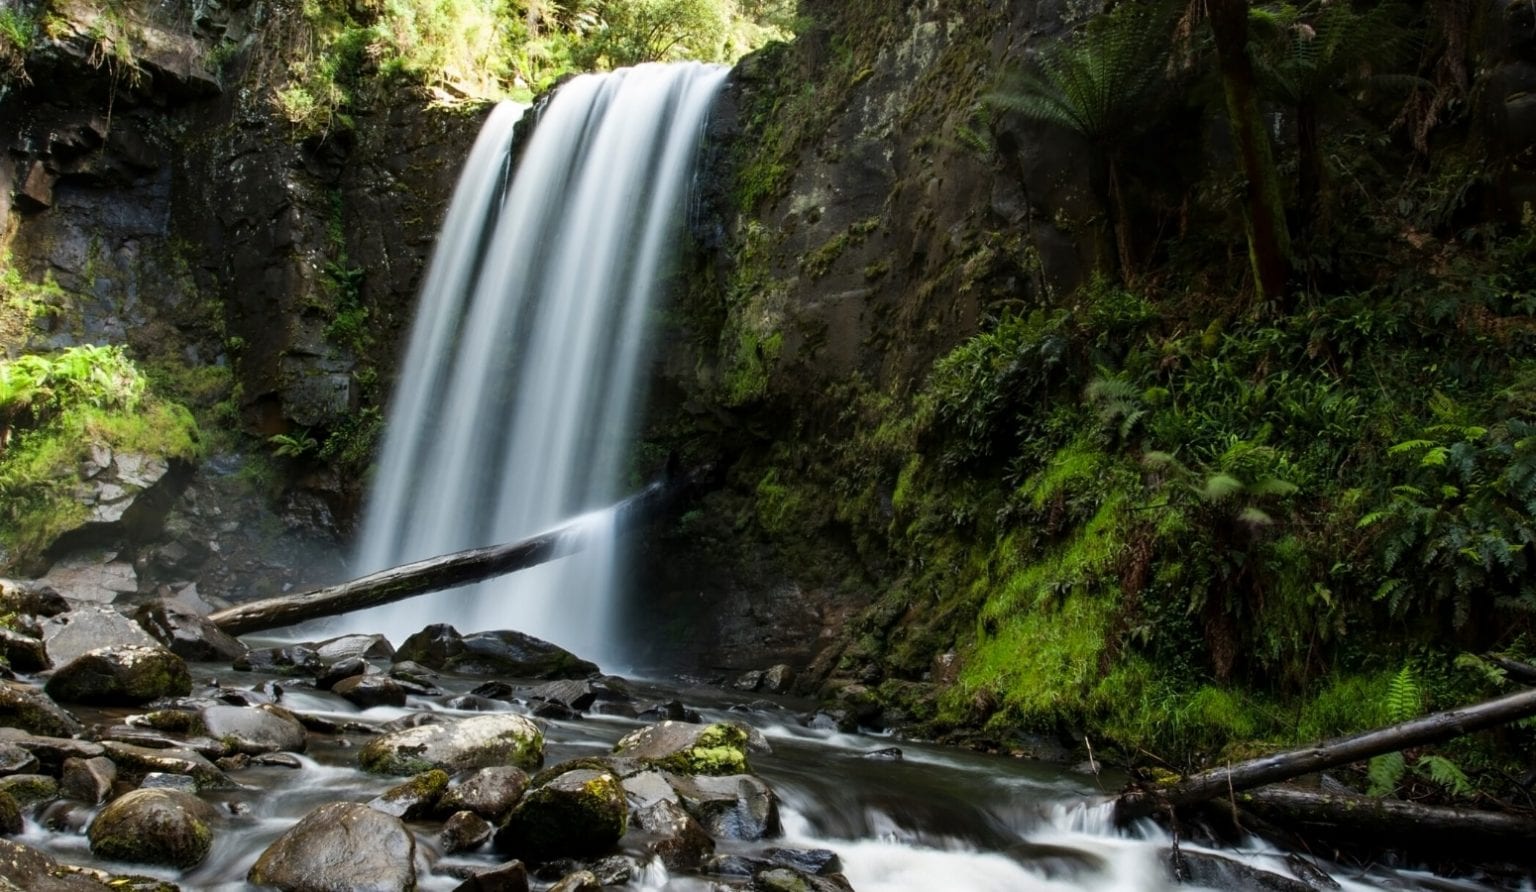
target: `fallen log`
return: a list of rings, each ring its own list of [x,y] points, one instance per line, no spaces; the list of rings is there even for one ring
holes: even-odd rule
[[[527,568],[574,553],[588,545],[594,530],[588,516],[514,543],[471,549],[393,567],[332,586],[243,603],[210,614],[208,619],[227,634],[237,635],[285,627],[309,620],[341,614],[476,582]],[[703,468],[679,477],[669,477],[612,506],[614,530],[623,530],[657,514],[703,481],[711,469]]]
[[[1459,807],[1431,806],[1407,801],[1278,785],[1237,793],[1236,805],[1270,823],[1305,836],[1350,844],[1383,844],[1411,851],[1416,859],[1491,857],[1501,860],[1529,862],[1536,858],[1536,849],[1529,844],[1536,839],[1536,817]]]
[[[1507,677],[1511,680],[1523,685],[1536,685],[1536,666],[1497,655],[1487,655],[1487,660],[1504,671]]]
[[[1399,724],[1194,774],[1175,782],[1149,787],[1134,787],[1123,792],[1116,801],[1115,816],[1122,823],[1153,814],[1158,811],[1201,802],[1387,753],[1451,739],[1471,732],[1536,715],[1536,688],[1488,701],[1438,713]]]

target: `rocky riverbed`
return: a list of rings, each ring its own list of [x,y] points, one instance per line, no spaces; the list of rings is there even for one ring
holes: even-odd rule
[[[849,733],[849,716],[816,711],[774,692],[789,681],[783,668],[747,675],[728,687],[619,679],[548,643],[508,630],[461,635],[449,625],[430,626],[395,649],[380,636],[354,635],[303,643],[241,642],[221,634],[184,605],[162,602],[139,607],[131,618],[110,607],[72,603],[45,589],[4,582],[0,594],[19,631],[0,635],[13,675],[0,687],[0,889],[316,889],[567,890],[612,888],[703,890],[1162,889],[1172,882],[1169,839],[1148,824],[1129,837],[1113,832],[1092,794],[1118,780],[1027,761],[988,757]],[[1222,852],[1184,846],[1178,864],[1202,888],[1328,889],[1316,862],[1252,843]],[[1413,887],[1421,878],[1399,872],[1347,873],[1321,862],[1349,888]]]

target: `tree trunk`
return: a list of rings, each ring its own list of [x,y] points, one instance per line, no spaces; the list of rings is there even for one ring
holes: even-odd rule
[[[1532,861],[1536,852],[1530,844],[1536,837],[1536,817],[1456,807],[1436,807],[1400,800],[1303,789],[1290,786],[1273,786],[1236,794],[1236,805],[1272,824],[1300,834],[1352,844],[1375,843],[1412,850],[1416,860],[1432,860],[1437,854],[1461,859],[1484,854],[1503,860]]]
[[[1214,37],[1232,137],[1246,183],[1247,204],[1245,218],[1251,263],[1260,300],[1284,303],[1290,263],[1290,241],[1271,146],[1260,112],[1251,60],[1248,56],[1248,0],[1206,0]]]
[[[1123,792],[1116,802],[1116,821],[1124,822],[1146,816],[1163,809],[1187,805],[1278,782],[1317,771],[1412,747],[1438,742],[1494,726],[1536,715],[1536,690],[1526,690],[1500,698],[1386,727],[1191,775],[1179,781],[1150,789],[1133,788]]]
[[[308,620],[350,612],[479,581],[530,567],[576,552],[588,544],[592,525],[581,519],[514,543],[467,550],[401,565],[329,587],[239,604],[210,614],[208,618],[224,632],[235,635],[284,627]],[[615,531],[631,527],[660,512],[703,481],[709,471],[706,467],[681,478],[659,482],[613,506]]]
[[[1296,117],[1298,162],[1297,202],[1299,226],[1305,237],[1317,238],[1326,234],[1328,210],[1324,195],[1326,174],[1323,159],[1317,107],[1315,102],[1305,101],[1295,108]]]
[[[1114,216],[1113,229],[1115,237],[1122,284],[1129,288],[1134,282],[1134,257],[1131,243],[1129,210],[1121,187],[1118,158],[1112,153],[1108,159],[1108,189]]]

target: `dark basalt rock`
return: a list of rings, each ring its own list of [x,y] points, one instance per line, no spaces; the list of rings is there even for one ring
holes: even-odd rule
[[[30,582],[7,579],[0,579],[0,612],[27,616],[50,617],[66,612],[70,609],[69,603],[50,586]]]
[[[39,761],[28,751],[18,746],[8,743],[0,743],[0,776],[5,776],[31,773],[39,767]]]
[[[191,692],[191,678],[183,659],[163,647],[123,646],[102,648],[85,653],[56,671],[44,688],[50,696],[62,701],[116,705],[137,705],[164,697],[185,696]]]
[[[612,773],[579,768],[563,774],[547,783],[528,792],[495,836],[495,849],[528,862],[538,862],[560,857],[598,855],[612,849],[627,830],[628,810],[623,787]]]
[[[450,854],[477,849],[489,841],[496,827],[484,818],[470,811],[454,812],[445,822],[439,835],[445,853]]]
[[[529,888],[527,870],[521,861],[513,860],[492,869],[478,873],[454,888],[453,892],[528,892]]]
[[[233,668],[238,671],[257,671],[287,675],[315,675],[325,670],[324,663],[313,649],[300,645],[249,651],[233,661]]]
[[[271,886],[290,892],[329,889],[407,890],[416,887],[415,838],[400,820],[358,803],[342,802],[323,805],[313,810],[268,847],[249,870],[248,879],[253,884]]]
[[[359,707],[365,709],[376,706],[404,706],[406,702],[406,691],[394,680],[382,675],[355,675],[335,683],[331,688],[332,692],[343,697]]]
[[[126,794],[107,805],[92,822],[88,831],[92,852],[101,858],[138,863],[161,864],[185,869],[201,862],[210,850],[217,815],[212,806],[195,796],[178,791],[159,789],[139,789]]]
[[[117,766],[109,759],[103,756],[87,759],[71,758],[64,761],[58,790],[62,796],[80,801],[92,806],[101,804],[110,796],[117,777]]]
[[[171,603],[165,601],[141,606],[134,614],[134,620],[159,642],[184,659],[193,661],[222,662],[234,661],[245,654],[247,648],[235,638],[222,631],[205,617]]]
[[[52,664],[42,641],[8,629],[0,629],[0,656],[11,669],[18,672],[29,673],[41,672],[51,668]]]
[[[435,669],[451,671],[469,675],[499,675],[520,678],[582,678],[599,673],[596,664],[581,659],[560,647],[525,634],[510,630],[479,632],[463,637],[451,625],[437,624],[426,628],[407,639],[396,653],[397,659],[414,661]]]
[[[315,686],[321,690],[332,690],[337,683],[349,678],[368,674],[371,668],[368,662],[361,657],[356,656],[344,658],[333,663],[315,677]]]
[[[780,833],[777,797],[767,784],[750,774],[726,777],[673,777],[669,779],[683,806],[716,839],[756,841]]]
[[[436,810],[449,781],[448,773],[434,768],[392,788],[369,802],[369,807],[389,815],[407,820],[414,820],[428,816]]]
[[[657,855],[670,871],[696,871],[703,861],[714,852],[715,842],[689,813],[677,803],[664,800],[636,810],[633,814],[634,826],[656,838],[646,844],[647,850]]]

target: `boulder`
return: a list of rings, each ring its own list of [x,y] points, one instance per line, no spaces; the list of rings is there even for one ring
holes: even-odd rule
[[[675,802],[662,800],[633,812],[633,824],[653,838],[646,845],[646,849],[659,857],[665,866],[671,871],[696,871],[706,857],[714,852],[715,842],[685,809]]]
[[[242,643],[220,629],[205,617],[166,600],[141,606],[135,613],[133,618],[143,629],[171,651],[186,660],[210,662],[230,662],[242,656],[248,650]]]
[[[103,803],[111,794],[113,786],[117,779],[117,765],[104,756],[100,756],[89,759],[69,758],[63,764],[59,787],[60,796],[95,806]]]
[[[0,791],[10,796],[23,809],[58,798],[58,782],[48,775],[36,774],[18,774],[0,778]]]
[[[360,708],[365,709],[377,706],[404,706],[406,702],[406,692],[400,684],[387,676],[359,674],[349,677],[335,683],[331,688],[332,692],[344,698]]]
[[[302,645],[292,645],[255,650],[249,650],[233,661],[232,666],[236,671],[253,671],[294,676],[301,675],[315,675],[325,670],[324,663],[313,649]]]
[[[137,593],[139,585],[137,573],[132,563],[117,559],[115,554],[80,554],[67,557],[55,563],[38,582],[60,592],[68,601],[108,604],[124,600]],[[105,491],[109,493],[116,489],[113,484],[105,484]],[[99,512],[104,506],[99,502],[93,508]]]
[[[445,853],[450,854],[478,849],[490,839],[495,829],[493,825],[484,818],[472,812],[466,810],[453,813],[445,822],[439,836]]]
[[[240,753],[252,755],[281,751],[303,752],[307,744],[307,735],[303,726],[293,714],[284,708],[273,705],[264,704],[251,707],[218,705],[205,708],[199,713],[204,732],[210,737],[223,743],[223,754]]]
[[[414,820],[429,816],[436,809],[449,781],[447,773],[437,768],[422,773],[388,790],[368,803],[369,807],[389,815],[407,820]]]
[[[113,608],[106,606],[89,606],[80,608],[49,618],[43,625],[43,637],[49,660],[56,666],[62,666],[86,653],[100,648],[125,645],[158,646],[158,642],[136,623]]]
[[[0,776],[6,776],[18,774],[26,774],[36,771],[40,764],[38,759],[27,750],[11,743],[0,743]]]
[[[684,808],[716,839],[737,840],[759,840],[780,832],[777,797],[766,783],[750,774],[724,777],[707,776],[685,777],[674,776],[669,779]]]
[[[134,777],[140,777],[155,772],[188,776],[196,782],[199,790],[230,789],[237,787],[232,780],[204,756],[189,749],[155,749],[114,741],[104,741],[100,746],[118,766],[120,771]]]
[[[185,869],[200,863],[206,856],[211,846],[216,813],[213,807],[196,796],[181,792],[161,789],[139,789],[128,793],[108,804],[91,823],[88,833],[92,854],[111,860],[164,865]]]
[[[0,628],[0,659],[14,671],[25,673],[33,673],[45,671],[53,665],[48,657],[45,645],[41,640],[21,634],[10,629]]]
[[[376,634],[352,634],[325,640],[314,645],[314,649],[318,657],[326,664],[333,664],[345,659],[356,658],[366,660],[370,658],[391,661],[395,655],[395,650],[384,636]]]
[[[21,747],[38,759],[42,771],[56,775],[61,772],[63,763],[71,757],[92,758],[104,755],[106,751],[102,745],[89,741],[29,734],[22,730],[11,727],[0,727],[0,741]]]
[[[332,690],[337,683],[354,676],[360,676],[368,674],[372,671],[376,671],[367,661],[360,657],[347,657],[330,664],[315,677],[315,687],[321,690]]]
[[[531,720],[515,714],[494,714],[417,726],[387,733],[365,744],[359,751],[358,762],[368,772],[406,776],[434,768],[450,771],[509,765],[532,770],[543,762],[543,734]]]
[[[527,791],[529,783],[527,774],[521,769],[511,766],[495,766],[479,769],[450,785],[443,795],[440,806],[445,811],[467,810],[494,823],[500,823]]]
[[[252,884],[277,887],[285,892],[307,892],[328,889],[369,890],[396,892],[416,887],[415,839],[401,820],[358,803],[340,802],[318,806],[264,850],[247,875]]]
[[[495,836],[495,848],[527,862],[536,863],[560,857],[598,855],[612,849],[627,830],[628,808],[622,785],[613,773],[589,769],[576,769],[564,773],[527,793]]]
[[[811,875],[786,867],[771,867],[754,875],[751,887],[752,892],[851,892],[852,887],[842,875],[820,876]]]
[[[185,696],[191,692],[191,680],[185,661],[161,646],[124,645],[99,648],[81,655],[58,669],[45,687],[48,694],[58,700],[109,705],[136,705],[164,697]]]
[[[69,892],[79,888],[92,888],[58,883],[55,878],[62,874],[62,868],[58,861],[51,856],[30,846],[6,839],[0,839],[0,878],[5,884],[0,886],[7,890],[18,889],[30,891],[34,889],[61,890]],[[96,892],[101,892],[101,886],[95,885]]]
[[[520,861],[512,860],[489,870],[475,874],[454,888],[453,892],[529,892],[529,887],[526,867]]]
[[[451,625],[437,624],[426,628],[407,639],[396,653],[397,660],[416,662],[438,670],[447,670],[469,675],[551,679],[587,677],[598,673],[598,667],[549,642],[512,630],[479,632],[463,637]]]
[[[732,723],[716,723],[702,726],[672,721],[664,721],[629,733],[614,746],[614,755],[683,775],[736,775],[748,770],[747,755],[749,735],[745,727]]]
[[[21,833],[24,828],[24,822],[20,806],[16,800],[7,793],[0,792],[0,835],[15,835]]]
[[[596,874],[588,870],[579,870],[569,874],[549,888],[548,892],[602,892],[603,886]]]
[[[760,690],[777,694],[783,694],[788,693],[795,680],[795,671],[786,664],[776,664],[763,673]]]
[[[0,578],[0,613],[28,616],[49,617],[64,613],[70,609],[69,603],[52,588],[46,585],[28,581],[20,581]]]
[[[598,690],[586,680],[565,679],[551,682],[532,688],[527,694],[529,701],[542,701],[556,703],[577,711],[587,710],[597,698]]]
[[[59,706],[42,692],[28,685],[0,680],[0,725],[23,730],[29,734],[47,737],[67,737],[82,732],[83,727],[77,719]]]

